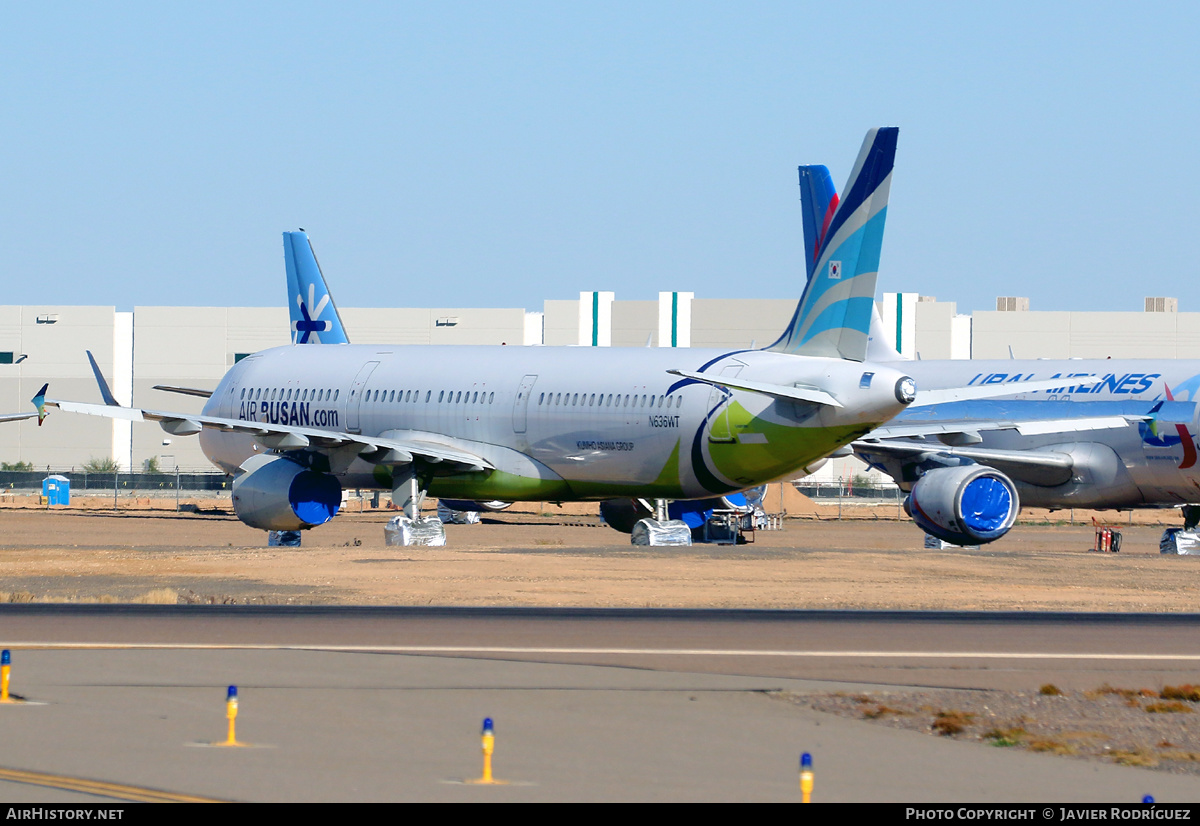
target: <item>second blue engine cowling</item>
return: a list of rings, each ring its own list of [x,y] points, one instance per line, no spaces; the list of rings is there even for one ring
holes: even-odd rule
[[[1000,471],[980,465],[971,464],[955,467],[934,469],[928,472],[916,482],[904,504],[905,509],[919,527],[927,533],[944,541],[959,545],[973,545],[991,542],[1005,535],[1013,525],[1020,509],[1018,494],[1012,481]]]

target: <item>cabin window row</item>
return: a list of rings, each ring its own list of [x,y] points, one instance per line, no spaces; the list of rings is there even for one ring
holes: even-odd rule
[[[377,389],[366,391],[363,398],[364,403],[382,402],[387,403],[405,403],[420,402],[422,390],[387,390]],[[447,391],[443,390],[438,392],[436,403],[449,403],[490,404],[494,402],[495,393],[486,391]],[[430,403],[433,399],[433,391],[424,391],[424,403]]]
[[[681,406],[682,396],[647,394],[640,395],[635,394],[541,393],[538,400],[538,406],[569,406],[612,407],[669,408]]]
[[[273,388],[243,388],[241,392],[241,401],[303,401],[330,402],[337,401],[339,394],[339,390],[319,389]]]

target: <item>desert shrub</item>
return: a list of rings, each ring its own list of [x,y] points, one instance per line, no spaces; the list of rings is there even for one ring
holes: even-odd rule
[[[992,745],[1000,747],[1008,747],[1020,745],[1027,733],[1024,728],[1017,726],[1001,727],[991,729],[983,734],[983,739],[991,741]]]
[[[932,723],[932,729],[941,736],[949,736],[960,733],[973,721],[975,714],[954,710],[942,711],[937,713]]]
[[[1159,698],[1166,700],[1180,700],[1190,702],[1200,702],[1200,687],[1195,686],[1188,684],[1177,686],[1164,686],[1159,693]]]

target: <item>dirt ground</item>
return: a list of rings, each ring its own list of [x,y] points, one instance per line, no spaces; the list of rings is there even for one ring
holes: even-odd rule
[[[1189,612],[1200,610],[1200,557],[1160,555],[1157,543],[1163,527],[1181,524],[1174,510],[1118,514],[1028,512],[1006,538],[980,549],[924,549],[922,532],[891,505],[818,504],[787,490],[772,511],[788,511],[780,530],[759,531],[750,545],[653,548],[630,546],[629,537],[600,524],[595,505],[526,505],[486,516],[482,524],[447,526],[447,547],[388,547],[382,529],[395,512],[355,498],[331,524],[304,534],[302,548],[267,548],[265,533],[245,527],[231,514],[227,497],[186,500],[178,513],[174,499],[120,498],[76,497],[72,507],[48,509],[34,497],[0,496],[0,601],[632,607],[1025,610]],[[885,692],[782,697],[818,710],[976,742],[1200,774],[1200,701],[1162,701],[1128,685],[1112,692],[1099,685],[1093,692],[1047,696],[1023,692]],[[1124,540],[1120,553],[1095,553],[1093,518],[1120,527]],[[1158,702],[1174,702],[1167,712],[1150,710]]]
[[[1200,773],[1200,724],[1196,721],[1200,692],[1195,686],[1125,687],[1100,686],[1086,691],[1064,691],[1049,683],[1039,691],[959,691],[842,693],[821,695],[786,693],[775,695],[779,699],[818,711],[894,727],[989,745],[1196,775]]]
[[[879,507],[842,505],[815,505],[796,493],[780,531],[757,531],[752,545],[640,548],[598,521],[595,505],[526,505],[486,516],[481,524],[447,526],[447,547],[388,547],[382,527],[395,512],[354,500],[332,523],[304,534],[302,548],[266,548],[266,533],[243,526],[229,511],[228,499],[197,499],[183,504],[193,512],[176,513],[174,500],[124,498],[115,512],[107,497],[76,497],[71,508],[40,508],[35,497],[12,497],[0,506],[0,600],[107,601],[522,606],[1030,610],[1178,612],[1200,610],[1200,557],[1160,556],[1157,543],[1164,525],[1179,524],[1177,511],[1140,512],[1134,525],[1121,525],[1124,541],[1120,553],[1095,553],[1092,514],[1050,514],[1063,524],[1046,523],[1047,514],[1031,514],[1004,539],[978,549],[925,550],[922,533],[891,504]],[[1129,515],[1105,514],[1105,518],[1125,523]]]

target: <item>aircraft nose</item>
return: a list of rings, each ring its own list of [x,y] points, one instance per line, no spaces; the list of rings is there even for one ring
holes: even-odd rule
[[[898,402],[906,406],[910,404],[915,400],[917,389],[914,379],[905,375],[897,380],[895,386],[895,396]]]

